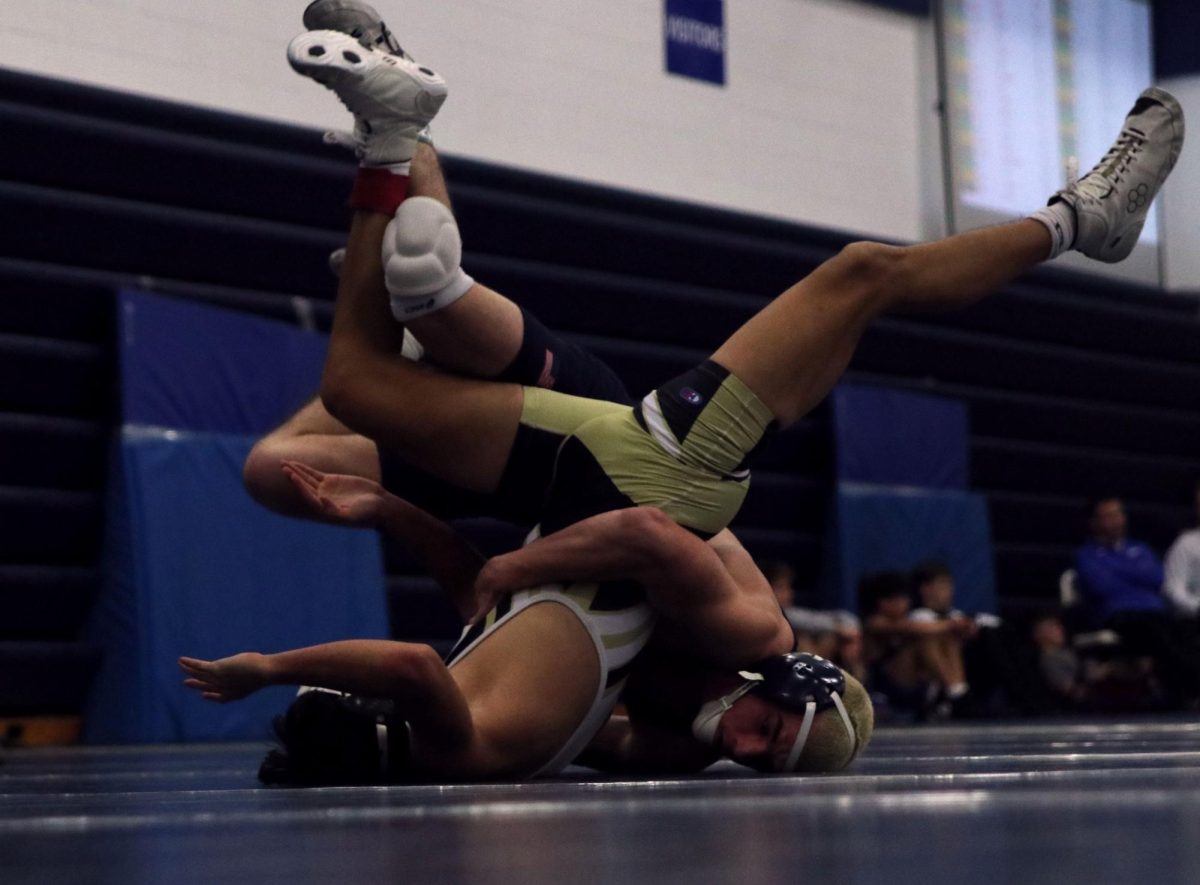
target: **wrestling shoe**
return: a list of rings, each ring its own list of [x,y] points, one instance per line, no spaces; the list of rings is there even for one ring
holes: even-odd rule
[[[1127,117],[1117,141],[1090,172],[1055,195],[1049,204],[1062,201],[1075,210],[1077,227],[1072,248],[1096,260],[1113,263],[1123,260],[1133,251],[1148,214],[1150,205],[1178,159],[1184,139],[1184,120],[1181,107],[1175,98],[1162,89],[1150,88],[1142,93]]]
[[[288,45],[287,56],[293,69],[332,90],[355,117],[354,135],[360,158],[365,165],[380,166],[410,161],[415,151],[419,134],[435,116],[447,96],[446,83],[435,72],[408,59],[364,46],[352,37],[338,31],[320,30],[301,34]]]
[[[313,0],[303,12],[303,25],[308,30],[333,30],[352,36],[364,47],[383,51],[412,61],[411,56],[404,52],[394,35],[387,27],[379,13],[371,6],[359,0]]]

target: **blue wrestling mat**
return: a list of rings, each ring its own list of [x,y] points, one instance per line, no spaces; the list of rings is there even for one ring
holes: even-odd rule
[[[619,883],[626,885],[801,883],[1008,885],[1015,883],[1194,883],[1200,880],[1200,854],[1191,835],[1200,822],[1200,723],[1143,723],[1107,723],[881,729],[852,773],[835,776],[757,776],[726,763],[694,778],[652,780],[595,779],[579,768],[556,780],[519,784],[284,790],[257,789],[254,774],[263,746],[34,750],[7,753],[0,765],[0,857],[5,885],[43,885],[50,882],[179,883],[435,882],[440,884]]]

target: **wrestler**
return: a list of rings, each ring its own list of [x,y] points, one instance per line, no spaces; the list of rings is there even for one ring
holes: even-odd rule
[[[608,771],[663,774],[697,771],[724,756],[762,771],[829,771],[846,767],[868,743],[874,723],[869,699],[859,683],[813,655],[785,655],[793,639],[751,557],[732,539],[706,544],[652,509],[634,508],[599,515],[571,527],[555,538],[585,547],[585,556],[567,553],[565,569],[620,580],[572,583],[507,594],[486,618],[467,630],[441,667],[433,667],[428,647],[377,641],[340,642],[274,655],[243,654],[212,662],[181,658],[188,685],[214,701],[234,700],[268,684],[310,682],[343,690],[303,692],[276,727],[284,751],[271,753],[259,775],[268,783],[315,785],[551,775],[573,760]],[[325,474],[296,461],[284,468],[315,512],[346,526],[375,526],[409,547],[467,620],[481,605],[476,594],[512,570],[492,568],[490,578],[479,577],[486,561],[452,528],[363,477]],[[689,637],[697,625],[687,613],[701,599],[717,633],[748,618],[780,627],[775,637],[758,647],[773,654],[735,674],[698,661]],[[469,715],[444,727],[424,717],[456,692],[435,677],[444,673],[458,686]],[[566,607],[590,635],[601,673],[588,673],[585,636],[571,632],[572,620],[550,621],[538,606],[553,602]],[[629,716],[608,716],[630,669]],[[635,661],[655,621],[643,591],[664,615],[655,628],[653,653]],[[445,735],[468,727],[476,738],[459,747],[442,744]],[[525,753],[544,759],[538,768],[511,767]],[[582,687],[594,685],[592,706],[583,708]],[[420,717],[400,714],[420,706]],[[735,658],[754,651],[729,649]],[[412,665],[424,655],[426,670]],[[425,748],[437,740],[437,755]]]
[[[490,492],[498,487],[514,442],[522,428],[567,437],[559,457],[545,533],[600,510],[635,504],[657,506],[682,525],[706,536],[721,530],[739,507],[749,480],[743,464],[770,426],[792,424],[826,394],[846,365],[865,325],[890,308],[949,308],[973,303],[999,284],[1070,247],[1103,260],[1120,260],[1132,249],[1150,203],[1126,198],[1134,187],[1154,195],[1175,161],[1182,139],[1182,120],[1176,101],[1159,90],[1148,90],[1138,101],[1119,140],[1102,163],[1028,219],[909,248],[856,242],[792,287],[732,335],[706,363],[646,396],[635,408],[585,401],[542,389],[456,378],[395,358],[400,334],[391,316],[406,317],[423,342],[436,331],[453,328],[455,306],[469,287],[458,264],[459,246],[452,215],[434,200],[409,199],[393,212],[382,190],[354,218],[321,392],[326,407],[346,425],[450,481],[475,491]],[[378,97],[387,56],[363,51],[360,61],[342,64],[336,36],[309,35],[293,46],[293,65],[327,83],[378,133],[405,125]],[[388,286],[375,255],[385,253]]]

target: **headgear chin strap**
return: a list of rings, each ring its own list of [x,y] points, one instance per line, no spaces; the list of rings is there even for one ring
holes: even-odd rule
[[[693,735],[704,745],[709,746],[714,742],[720,721],[736,701],[753,689],[763,677],[759,675],[740,671],[741,676],[747,680],[742,685],[720,698],[703,704],[692,724]]]
[[[817,705],[815,701],[807,701],[804,718],[796,739],[787,759],[783,771],[792,772],[796,770],[814,721],[817,710]],[[830,696],[837,710],[852,744],[851,759],[857,751],[858,738],[855,730],[839,694],[835,692],[831,692]]]

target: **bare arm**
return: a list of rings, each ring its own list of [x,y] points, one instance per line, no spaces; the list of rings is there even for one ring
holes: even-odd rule
[[[401,713],[423,739],[447,749],[466,744],[472,733],[472,719],[465,698],[434,650],[426,645],[378,640],[345,640],[274,654],[245,653],[210,662],[183,656],[178,661],[186,676],[185,685],[200,692],[205,699],[217,702],[235,701],[269,685],[315,685],[361,695],[393,699]]]
[[[657,611],[686,630],[696,652],[717,665],[741,666],[765,656],[791,649],[791,632],[773,597],[755,586],[745,564],[730,553],[729,540],[715,547],[700,540],[654,508],[633,508],[597,515],[532,543],[520,550],[491,559],[481,572],[476,586],[481,598],[553,581],[634,579],[643,585]],[[733,569],[723,559],[731,558]]]
[[[486,558],[459,533],[445,522],[410,503],[388,492],[377,482],[363,477],[326,473],[299,462],[288,461],[283,463],[283,470],[315,513],[335,522],[350,526],[374,527],[402,545],[449,596],[464,621],[476,614],[478,606],[474,583]]]
[[[958,618],[925,622],[906,619],[897,621],[876,614],[868,617],[864,624],[865,630],[877,636],[904,636],[921,637],[945,635],[951,633],[962,634],[968,629],[966,620]]]

